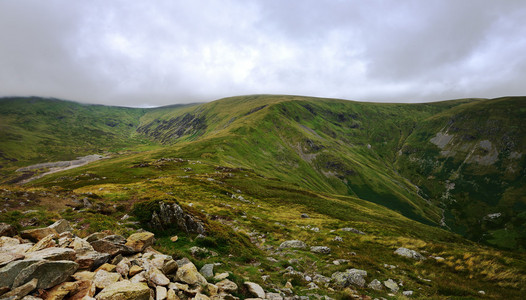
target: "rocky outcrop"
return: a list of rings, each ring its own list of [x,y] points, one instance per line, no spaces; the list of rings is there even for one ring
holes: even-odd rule
[[[175,203],[171,203],[159,202],[159,212],[153,212],[150,223],[150,226],[155,229],[159,230],[178,229],[186,233],[193,233],[204,234],[205,230],[202,223],[194,217],[189,214],[185,213],[179,205]]]
[[[351,285],[359,286],[360,287],[364,287],[366,281],[364,277],[367,277],[367,272],[363,270],[357,269],[349,269],[344,272],[336,272],[332,274],[331,278],[335,286],[339,288],[345,288]]]

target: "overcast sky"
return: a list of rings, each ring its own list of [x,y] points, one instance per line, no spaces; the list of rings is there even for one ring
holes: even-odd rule
[[[421,1],[267,0],[210,1],[204,0],[181,1],[99,0],[82,1],[60,0],[0,0],[0,96],[27,95],[62,98],[83,102],[130,106],[150,106],[214,100],[223,97],[247,94],[291,94],[386,102],[418,102],[467,97],[495,97],[509,95],[526,95],[526,1],[460,0]]]

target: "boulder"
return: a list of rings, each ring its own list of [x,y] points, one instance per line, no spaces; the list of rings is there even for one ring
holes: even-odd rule
[[[227,279],[225,279],[217,283],[216,282],[216,286],[218,287],[219,292],[231,293],[236,292],[238,288],[237,284]]]
[[[271,300],[283,300],[283,297],[278,293],[266,293],[266,299]]]
[[[71,248],[73,248],[77,253],[81,253],[90,251],[94,251],[94,249],[91,245],[90,243],[85,240],[78,237],[74,237],[68,247]]]
[[[67,220],[61,219],[51,225],[47,227],[53,229],[59,234],[60,234],[64,232],[69,232],[73,231],[73,229],[70,224]]]
[[[152,245],[154,241],[154,235],[153,233],[144,231],[144,232],[135,233],[129,236],[125,244],[127,246],[131,247],[136,252],[140,252],[144,251],[144,249]]]
[[[38,279],[37,289],[47,289],[63,282],[77,270],[78,266],[75,262],[69,261],[46,261],[44,260],[30,265],[21,271],[15,279],[13,283],[13,287],[18,287],[28,282],[34,278]]]
[[[200,270],[199,272],[207,279],[213,278],[214,274],[213,270],[214,266],[214,264],[205,264]]]
[[[0,247],[5,249],[9,247],[20,245],[20,241],[18,239],[6,236],[0,236]]]
[[[252,296],[263,299],[265,298],[265,292],[263,289],[259,284],[246,281],[248,282],[244,282],[244,284],[247,288],[247,289]]]
[[[46,237],[50,235],[52,235],[56,238],[60,237],[59,236],[56,230],[52,228],[46,227],[44,228],[40,228],[25,230],[20,233],[20,236],[23,238],[28,239],[32,241],[37,242]]]
[[[38,260],[17,260],[19,261],[14,261],[8,264],[0,269],[0,287],[6,286],[11,287],[16,277],[22,270],[31,265],[40,261]]]
[[[97,240],[101,239],[111,234],[107,233],[108,232],[96,232],[86,237],[85,240],[89,243],[90,243]]]
[[[279,248],[283,249],[288,248],[296,248],[303,249],[307,248],[307,246],[304,242],[297,240],[288,240],[290,241],[286,241],[280,244]]]
[[[383,282],[384,286],[385,286],[390,290],[395,293],[399,291],[399,287],[397,283],[393,280],[392,279],[388,279],[388,280]]]
[[[26,259],[34,259],[43,260],[43,259],[56,261],[61,260],[69,260],[74,261],[76,256],[76,252],[72,249],[66,248],[49,247],[35,252],[27,253]]]
[[[95,273],[94,277],[93,282],[96,287],[100,289],[103,289],[120,280],[121,279],[121,275],[117,273],[109,272],[108,272],[104,270],[100,270]]]
[[[28,282],[8,292],[1,296],[3,300],[4,299],[21,299],[32,291],[37,287],[38,279],[34,278]]]
[[[202,284],[206,284],[207,282],[205,278],[198,272],[194,264],[190,262],[179,267],[176,273],[176,277],[182,282],[192,285],[197,283]]]
[[[110,256],[115,256],[119,254],[125,255],[129,255],[137,252],[132,248],[126,245],[125,246],[126,240],[124,237],[117,235],[110,235],[100,239],[96,240],[90,243],[93,248],[98,252],[106,253],[112,255]]]
[[[350,285],[355,285],[361,287],[365,286],[365,281],[364,277],[367,277],[367,272],[363,270],[355,269],[350,269],[343,272],[337,272],[333,273],[331,277],[335,285],[340,288],[344,288]]]
[[[144,283],[135,283],[125,280],[111,284],[94,297],[98,300],[135,299],[133,300],[150,300],[150,290],[148,286]]]
[[[402,247],[401,247],[394,251],[395,254],[413,259],[418,260],[425,260],[426,258],[422,255],[416,251]]]
[[[109,254],[105,253],[100,253],[96,251],[89,251],[83,253],[79,255],[77,255],[75,262],[79,264],[79,269],[85,269],[90,270],[95,269],[109,261],[111,257]]]
[[[310,248],[310,251],[316,253],[326,254],[330,254],[331,253],[331,249],[329,247],[325,246],[314,246]]]
[[[16,235],[17,233],[17,231],[15,227],[9,224],[5,223],[0,223],[0,237],[3,236],[12,237]]]
[[[403,291],[402,294],[407,297],[411,297],[413,295],[413,291],[409,290],[407,291]]]
[[[186,233],[191,233],[204,234],[205,232],[204,228],[201,222],[194,217],[189,214],[185,213],[179,205],[175,203],[166,203],[161,201],[159,204],[159,213],[155,212],[153,213],[151,218],[150,225],[157,230],[178,229]]]
[[[375,279],[368,284],[368,288],[372,288],[371,289],[379,291],[383,289],[382,283],[379,280]]]
[[[153,283],[158,286],[165,286],[169,284],[170,282],[170,280],[158,269],[154,267],[153,268],[152,267],[148,273],[148,276],[149,282]]]

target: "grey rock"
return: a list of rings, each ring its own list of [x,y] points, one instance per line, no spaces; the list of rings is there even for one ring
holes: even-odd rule
[[[119,254],[128,255],[132,254],[136,252],[132,247],[125,245],[126,239],[119,235],[110,235],[101,239],[95,240],[90,243],[93,248],[98,252],[106,253],[112,255],[110,256],[115,256]]]
[[[340,288],[344,288],[350,285],[355,285],[361,287],[365,286],[365,281],[364,277],[367,277],[367,272],[363,270],[355,269],[350,269],[343,272],[336,272],[332,274],[331,278],[335,285]]]
[[[214,274],[213,270],[214,266],[214,264],[205,264],[200,270],[200,272],[204,277],[208,279],[213,278]]]
[[[399,287],[397,283],[393,280],[392,279],[388,279],[388,280],[383,282],[384,286],[385,286],[390,290],[395,293],[399,291]]]
[[[266,295],[266,299],[271,300],[283,300],[283,297],[278,293],[267,293]]]
[[[378,290],[379,291],[383,289],[383,285],[382,284],[379,280],[375,279],[369,283],[368,286],[370,288],[374,290]]]
[[[63,282],[77,270],[78,264],[71,261],[39,261],[39,262],[32,264],[21,271],[15,279],[13,283],[13,287],[17,287],[29,282],[32,278],[37,278],[38,280],[37,288],[42,289],[47,289]]]
[[[286,241],[280,244],[279,248],[283,249],[288,248],[296,248],[303,249],[307,248],[307,246],[304,242],[297,240],[288,240],[290,241]]]
[[[38,260],[21,260],[19,261],[15,261],[8,264],[4,267],[0,269],[0,287],[6,286],[11,287],[16,277],[22,270],[31,265],[40,261]]]
[[[426,258],[422,255],[416,251],[402,247],[401,247],[394,251],[395,254],[413,259],[418,260],[425,260]]]
[[[265,292],[262,287],[258,284],[253,282],[247,282],[249,281],[243,283],[247,287],[247,289],[252,296],[263,299],[265,298]]]
[[[158,230],[177,229],[181,230],[187,233],[193,233],[204,234],[205,232],[204,228],[201,222],[194,217],[189,214],[185,213],[179,205],[175,203],[166,203],[161,201],[159,204],[159,213],[153,212],[151,219],[150,224],[153,228]]]
[[[310,249],[311,252],[325,254],[329,254],[331,253],[331,249],[329,247],[325,246],[312,246]]]
[[[79,264],[79,269],[95,269],[107,262],[108,262],[111,257],[111,255],[106,253],[100,253],[96,251],[88,251],[81,254],[82,255],[77,255],[75,262]]]
[[[53,229],[59,234],[63,233],[64,232],[69,232],[73,231],[73,229],[70,224],[67,220],[62,219],[57,221],[48,227]]]
[[[85,240],[89,243],[90,243],[97,240],[101,239],[109,235],[109,234],[102,232],[96,232],[86,237]]]
[[[58,261],[59,260],[71,260],[71,261],[75,260],[76,253],[73,249],[65,248],[50,247],[50,248],[43,249],[35,252],[27,253],[26,259],[35,259],[42,260],[42,259]]]
[[[407,291],[403,291],[402,294],[405,296],[409,297],[413,295],[413,291],[409,291],[411,290]]]
[[[227,279],[225,279],[215,284],[220,292],[232,293],[237,291],[238,287],[235,283]]]
[[[301,213],[301,218],[309,218],[309,215],[304,213],[302,215]]]

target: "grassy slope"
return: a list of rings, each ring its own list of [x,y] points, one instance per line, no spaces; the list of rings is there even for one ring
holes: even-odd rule
[[[314,190],[357,196],[386,206],[414,219],[428,223],[437,223],[440,218],[438,210],[418,196],[415,187],[397,173],[392,165],[396,153],[419,120],[425,118],[459,103],[450,102],[433,105],[424,104],[416,105],[376,104],[327,99],[287,96],[271,96],[262,95],[229,98],[180,110],[172,110],[153,118],[148,115],[150,121],[142,124],[151,131],[144,133],[164,143],[174,144],[173,148],[160,152],[176,151],[183,157],[206,160],[232,166],[240,166],[256,170],[267,176],[278,178]],[[195,122],[190,122],[194,128],[179,136],[172,134],[182,123],[169,120],[181,120],[186,117],[201,120],[199,126],[195,126]]]
[[[489,100],[462,105],[433,116],[420,123],[405,143],[402,151],[404,155],[399,156],[396,163],[399,170],[416,184],[423,188],[424,193],[433,198],[448,212],[446,221],[453,229],[475,240],[485,241],[498,246],[514,249],[526,248],[526,217],[524,213],[526,206],[526,173],[526,158],[523,153],[526,146],[526,129],[521,123],[526,117],[526,97],[514,97]],[[441,149],[429,141],[439,132],[448,134],[452,139]],[[502,213],[500,217],[492,220],[485,216],[494,213]],[[484,163],[486,158],[494,158],[493,162],[489,164]],[[492,147],[482,147],[483,143]]]
[[[57,201],[88,196],[94,203],[101,203],[103,208],[78,212],[57,207],[54,218],[64,217],[79,223],[82,234],[108,228],[126,234],[136,225],[118,220],[136,203],[158,200],[178,201],[184,208],[209,219],[207,228],[213,228],[206,241],[194,240],[179,232],[158,233],[157,247],[176,256],[189,255],[189,248],[194,245],[205,246],[220,253],[219,257],[193,258],[197,265],[213,262],[223,263],[216,272],[229,271],[234,273],[234,278],[245,278],[262,284],[283,287],[288,279],[281,271],[288,265],[311,276],[316,272],[329,277],[333,272],[353,267],[368,271],[367,282],[375,278],[383,281],[391,278],[404,281],[404,290],[414,290],[418,299],[442,299],[446,297],[465,297],[478,298],[478,290],[484,290],[489,298],[519,298],[524,291],[526,265],[523,255],[499,251],[478,245],[450,232],[416,222],[381,206],[353,197],[311,191],[283,181],[264,177],[253,171],[220,167],[192,160],[157,160],[157,154],[139,153],[124,157],[101,161],[79,168],[48,176],[30,184],[24,191],[40,192],[45,191]],[[330,255],[313,254],[308,251],[276,251],[278,244],[287,239],[300,239],[311,245],[328,245],[332,250]],[[392,251],[401,246],[412,248],[428,255],[444,256],[445,261],[439,263],[430,258],[424,262],[417,262],[394,255]],[[299,294],[313,293],[305,288],[307,282],[293,277],[294,291]],[[34,217],[11,212],[3,215],[0,221]],[[343,227],[352,227],[365,231],[368,235],[358,235],[337,230]],[[358,289],[360,293],[386,297],[386,292]],[[35,203],[33,207],[45,214],[47,208],[46,203]],[[169,242],[170,234],[179,234],[180,240],[176,244]],[[337,266],[331,263],[336,259],[349,259],[348,263]],[[262,283],[261,274],[270,275],[270,281]],[[323,288],[316,293],[335,295],[329,290]],[[243,196],[246,201],[231,198],[232,194]],[[260,248],[247,242],[249,235]],[[306,212],[311,218],[304,219],[299,216]],[[343,242],[334,241],[335,236],[342,236]],[[386,268],[383,264],[396,265],[395,269]],[[269,256],[275,258],[277,262],[266,260]],[[176,152],[163,158],[174,158]]]

